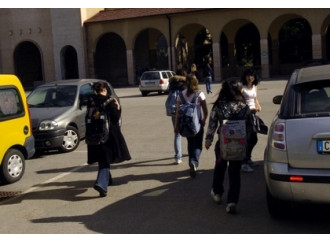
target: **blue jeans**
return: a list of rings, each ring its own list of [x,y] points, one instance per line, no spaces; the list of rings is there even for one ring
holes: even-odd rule
[[[100,186],[105,192],[107,192],[110,178],[111,177],[110,170],[110,166],[106,164],[101,164],[103,163],[99,162],[99,168],[96,181],[95,184],[96,185]]]
[[[181,140],[181,136],[178,132],[178,134],[174,134],[174,144],[175,158],[177,159],[181,159],[182,157],[182,153]],[[174,116],[172,116],[172,120],[173,128],[175,127],[175,121],[176,117]]]
[[[212,91],[211,88],[212,77],[210,75],[209,77],[205,77],[204,82],[205,80],[207,94],[208,94]]]
[[[203,143],[203,139],[204,129],[202,125],[201,128],[199,132],[196,136],[191,137],[187,137],[187,141],[189,160],[189,164],[194,164],[196,168],[199,166],[199,160],[202,150]]]

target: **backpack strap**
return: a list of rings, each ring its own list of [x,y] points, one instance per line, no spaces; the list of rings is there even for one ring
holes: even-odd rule
[[[184,97],[182,92],[179,92],[179,95],[182,103],[185,104],[187,102],[185,98]]]
[[[193,101],[192,99],[191,103],[195,103],[197,102],[197,98],[198,98],[201,92],[200,90],[198,91],[194,94]],[[182,92],[179,92],[180,97],[181,101],[183,104],[187,103],[186,99],[184,97]]]

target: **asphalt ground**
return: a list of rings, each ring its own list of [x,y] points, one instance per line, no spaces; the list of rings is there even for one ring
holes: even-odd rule
[[[214,203],[210,196],[214,163],[213,145],[209,150],[203,149],[196,178],[192,179],[189,175],[189,167],[187,162],[186,141],[182,142],[184,155],[183,162],[179,165],[174,164],[173,139],[173,130],[170,118],[165,115],[165,105],[166,95],[151,94],[143,98],[137,88],[116,88],[123,108],[123,122],[122,129],[133,159],[123,163],[112,165],[114,184],[109,189],[107,197],[101,199],[93,188],[98,166],[90,166],[86,164],[86,146],[83,141],[75,152],[64,154],[46,154],[28,161],[26,173],[20,182],[0,187],[2,191],[20,192],[22,194],[0,202],[0,234],[64,234],[153,235],[196,235],[192,237],[174,237],[160,236],[150,238],[159,240],[178,239],[200,240],[206,238],[197,235],[249,235],[290,234],[328,234],[330,225],[327,214],[322,216],[323,211],[316,208],[310,212],[299,209],[291,218],[284,220],[274,220],[267,212],[265,185],[263,173],[263,154],[267,138],[267,135],[258,135],[259,141],[253,152],[253,160],[259,164],[251,174],[242,173],[242,184],[240,200],[238,206],[238,215],[228,215],[225,210],[226,195],[223,198],[224,202],[219,205]],[[279,107],[271,102],[274,95],[283,93],[286,80],[267,80],[260,83],[258,95],[262,108],[260,116],[268,126]],[[207,96],[209,111],[222,84],[217,83],[212,85],[213,93]],[[205,86],[201,83],[200,88],[205,92]],[[229,186],[225,178],[225,187]],[[225,237],[214,237],[220,240]]]

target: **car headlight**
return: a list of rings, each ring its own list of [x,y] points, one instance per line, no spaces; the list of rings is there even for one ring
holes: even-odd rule
[[[39,130],[41,131],[52,130],[58,127],[58,125],[56,121],[48,120],[44,120],[46,121],[42,121],[39,126]]]

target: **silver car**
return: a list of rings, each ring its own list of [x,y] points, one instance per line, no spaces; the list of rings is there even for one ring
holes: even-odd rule
[[[169,81],[170,77],[174,76],[175,72],[168,70],[163,70],[159,71],[148,71],[144,72],[141,76],[139,85],[139,89],[142,95],[146,97],[149,92],[158,92],[159,94],[168,92],[169,85]]]
[[[75,79],[73,80],[63,80],[49,83],[39,86],[28,95],[28,101],[31,117],[33,134],[35,138],[35,147],[37,151],[44,150],[58,149],[62,152],[71,152],[77,148],[81,139],[85,137],[85,117],[86,113],[88,96],[93,93],[92,84],[95,82],[102,81],[108,84],[108,93],[118,99],[117,95],[111,85],[107,82],[103,80],[93,79]]]
[[[310,67],[300,69],[293,72],[288,82],[283,95],[274,97],[273,102],[276,104],[280,104],[280,108],[272,122],[264,155],[264,171],[267,187],[267,201],[269,213],[275,217],[279,217],[287,215],[290,211],[293,202],[326,203],[330,203],[330,87],[330,65],[324,65],[320,66]]]

